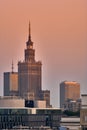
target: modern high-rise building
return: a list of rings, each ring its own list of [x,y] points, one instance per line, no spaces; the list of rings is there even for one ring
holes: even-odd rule
[[[63,108],[65,102],[69,99],[75,100],[75,101],[80,98],[80,84],[76,82],[72,81],[74,82],[63,81],[65,82],[60,83],[60,107]]]
[[[18,94],[18,73],[16,72],[5,72],[4,75],[4,96],[17,96]]]

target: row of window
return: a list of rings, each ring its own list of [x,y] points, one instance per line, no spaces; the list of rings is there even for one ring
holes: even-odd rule
[[[58,115],[0,115],[0,122],[21,122],[34,121],[44,121],[48,118],[49,120],[53,120],[57,121],[55,120],[59,121],[61,117]]]

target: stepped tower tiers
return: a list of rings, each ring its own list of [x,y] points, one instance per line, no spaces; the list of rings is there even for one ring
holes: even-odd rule
[[[31,39],[31,35],[30,22],[29,24],[29,32],[28,41],[26,43],[25,55],[25,59],[24,62],[18,62],[18,80],[19,94],[20,96],[26,99],[33,100],[35,100],[40,99],[42,90],[41,85],[41,72],[42,64],[39,60],[38,63],[35,59],[35,50],[33,48],[33,43]]]

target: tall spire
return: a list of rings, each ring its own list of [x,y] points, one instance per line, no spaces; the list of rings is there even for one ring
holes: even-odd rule
[[[31,39],[31,29],[30,22],[29,20],[29,25],[28,32],[29,30],[28,34],[29,32],[28,37],[28,41],[26,43],[25,56],[25,61],[28,62],[26,61],[32,62],[30,61],[34,62],[35,60],[35,50],[33,48],[33,43]]]
[[[14,71],[13,72],[14,68],[13,64],[14,66],[13,61],[12,59],[12,68],[11,66],[12,70],[12,74]]]
[[[31,41],[31,32],[30,21],[29,22],[29,39],[27,40]]]
[[[29,33],[28,40],[26,44],[28,45],[26,46],[32,45],[33,47],[33,42],[31,40],[31,32],[30,21],[29,22]]]

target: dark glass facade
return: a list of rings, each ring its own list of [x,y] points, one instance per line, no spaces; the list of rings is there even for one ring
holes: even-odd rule
[[[32,109],[9,109],[5,108],[7,109],[0,109],[0,129],[11,129],[15,126],[20,126],[18,125],[33,127],[47,126],[54,127],[58,127],[60,123],[61,115],[61,111],[59,110],[41,110],[37,109],[36,112],[36,114],[32,114]]]

